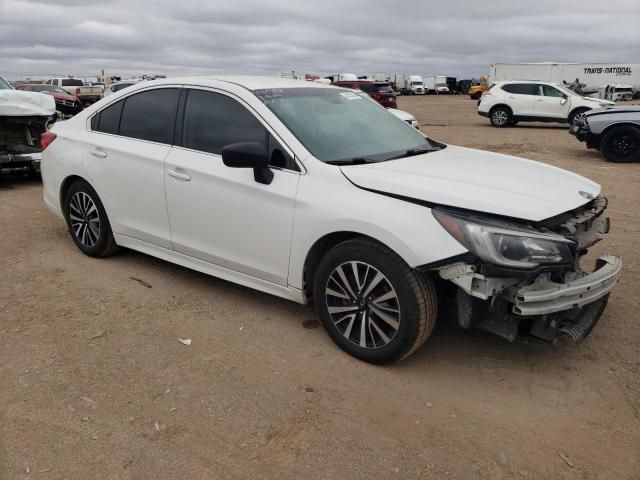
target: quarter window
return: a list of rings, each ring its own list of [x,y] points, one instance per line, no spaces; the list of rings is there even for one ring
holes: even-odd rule
[[[175,121],[180,91],[174,88],[149,90],[129,96],[124,101],[118,135],[172,145]]]
[[[183,140],[182,145],[187,148],[216,154],[220,154],[224,146],[240,142],[257,142],[266,145],[266,129],[253,114],[235,100],[225,95],[198,90],[190,90],[186,103],[183,127]]]

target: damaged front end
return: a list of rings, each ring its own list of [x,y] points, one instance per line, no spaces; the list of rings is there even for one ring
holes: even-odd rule
[[[604,311],[610,292],[616,284],[622,263],[619,258],[607,255],[598,258],[593,273],[585,273],[579,263],[590,247],[602,239],[609,230],[609,220],[604,214],[607,204],[605,197],[597,197],[582,207],[541,222],[527,225],[489,219],[482,217],[443,210],[434,210],[434,215],[447,231],[469,249],[470,253],[450,263],[430,266],[429,270],[436,270],[441,278],[456,284],[457,323],[464,328],[479,328],[499,335],[511,341],[525,336],[556,343],[563,335],[579,342],[590,333]]]

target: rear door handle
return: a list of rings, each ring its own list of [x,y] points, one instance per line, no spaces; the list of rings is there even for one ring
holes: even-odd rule
[[[167,172],[169,176],[185,181],[189,181],[191,180],[191,176],[186,173],[181,172],[176,170],[168,169]]]
[[[97,147],[90,150],[90,152],[93,156],[101,158],[105,158],[107,157],[107,153],[103,150]]]

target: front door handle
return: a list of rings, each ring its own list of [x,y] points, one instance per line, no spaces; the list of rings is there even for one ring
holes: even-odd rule
[[[168,169],[167,172],[169,176],[185,181],[189,181],[191,180],[191,176],[186,173],[180,172],[176,170]]]
[[[541,102],[545,100],[543,99],[536,99],[537,102]]]
[[[107,157],[107,153],[103,150],[97,147],[90,150],[90,152],[93,156],[101,158],[105,158]]]

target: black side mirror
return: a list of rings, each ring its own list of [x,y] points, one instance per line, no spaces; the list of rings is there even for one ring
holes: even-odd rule
[[[252,168],[254,171],[254,178],[257,183],[270,184],[275,176],[268,166],[268,152],[263,144],[255,142],[241,142],[227,145],[222,150],[222,159],[224,164],[229,167],[236,168]]]

